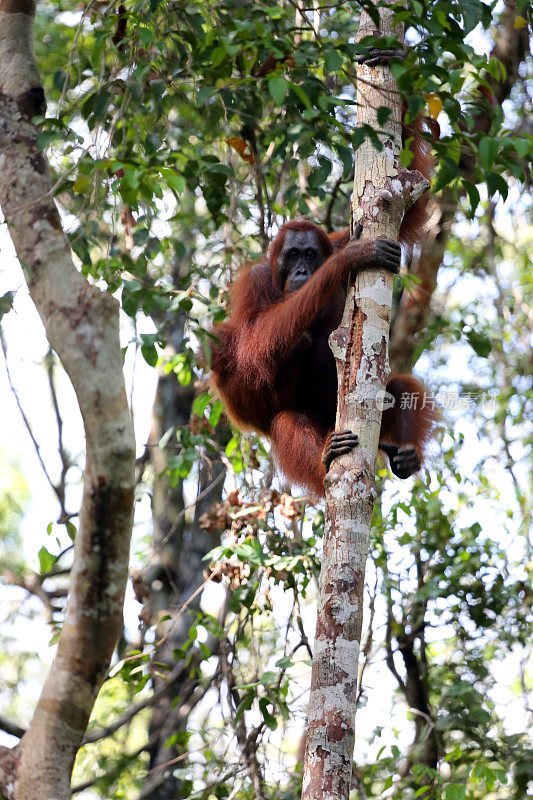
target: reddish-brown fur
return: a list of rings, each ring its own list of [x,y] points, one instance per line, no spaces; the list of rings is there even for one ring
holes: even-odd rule
[[[328,343],[328,336],[339,324],[342,314],[348,277],[355,269],[372,264],[375,245],[373,240],[344,244],[345,234],[336,234],[328,238],[318,226],[306,221],[292,221],[283,226],[270,248],[268,259],[245,269],[233,286],[230,317],[214,329],[219,341],[213,348],[212,379],[232,418],[240,428],[257,430],[271,439],[277,463],[291,482],[306,487],[317,496],[323,495],[325,470],[321,459],[326,437],[335,425],[337,383],[335,365]],[[390,380],[386,388],[396,399],[395,407],[384,411],[380,442],[398,445],[412,444],[422,459],[425,444],[431,435],[436,417],[429,404],[424,404],[425,388],[411,376],[401,375]],[[298,291],[286,295],[279,284],[277,262],[287,230],[313,230],[329,257]],[[401,408],[403,394],[415,396],[410,408]]]
[[[408,168],[410,170],[418,170],[425,178],[429,179],[435,167],[435,159],[433,155],[431,141],[420,134],[425,132],[429,133],[432,141],[438,141],[440,134],[440,127],[437,121],[427,116],[419,115],[408,125],[403,126],[403,140],[404,146],[409,139],[409,148],[414,154]],[[427,196],[422,196],[407,211],[403,219],[400,230],[400,241],[412,245],[419,241],[421,233],[428,219],[427,208]]]

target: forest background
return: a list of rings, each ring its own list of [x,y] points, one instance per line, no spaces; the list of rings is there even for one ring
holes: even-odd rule
[[[48,104],[47,114],[34,117],[64,229],[80,274],[121,301],[120,333],[128,398],[134,413],[137,447],[131,577],[119,641],[72,775],[74,796],[86,798],[294,798],[298,795],[324,514],[275,475],[266,443],[232,429],[207,384],[212,323],[225,317],[228,287],[240,266],[261,255],[283,220],[304,215],[332,231],[348,225],[354,150],[373,132],[355,127],[355,36],[361,4],[199,2],[40,3],[35,16],[35,56]],[[396,11],[407,30],[408,53],[391,66],[411,118],[422,110],[441,124],[428,230],[421,248],[405,253],[403,274],[396,281],[390,349],[393,370],[416,370],[443,409],[443,424],[424,472],[401,484],[381,465],[367,577],[365,626],[353,785],[354,800],[376,797],[515,800],[533,795],[531,612],[531,417],[532,93],[527,4],[410,0]],[[85,461],[83,430],[75,394],[44,334],[5,225],[0,233],[0,337],[6,368],[0,378],[4,425],[0,437],[1,630],[0,743],[11,748],[29,726],[63,626]]]

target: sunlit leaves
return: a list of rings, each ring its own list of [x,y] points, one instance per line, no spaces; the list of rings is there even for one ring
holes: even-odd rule
[[[437,95],[432,93],[428,93],[425,97],[430,117],[436,120],[441,112],[443,105],[441,98]]]
[[[46,547],[42,546],[38,553],[39,562],[41,574],[46,574],[53,566],[56,562],[56,556],[49,552]]]

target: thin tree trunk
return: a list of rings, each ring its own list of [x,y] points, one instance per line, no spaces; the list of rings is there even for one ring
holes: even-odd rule
[[[76,537],[68,607],[55,658],[29,728],[16,750],[0,756],[0,791],[6,800],[68,800],[71,770],[102,681],[106,673],[122,623],[122,606],[127,575],[134,492],[135,441],[123,380],[117,301],[85,281],[73,264],[70,251],[51,192],[47,165],[37,146],[37,132],[30,119],[44,110],[44,97],[33,55],[33,31],[34,3],[29,0],[0,0],[0,203],[33,300],[42,319],[49,340],[72,381],[83,418],[86,437],[86,464],[79,530]]]
[[[203,583],[205,564],[203,558],[220,540],[219,534],[213,534],[200,527],[199,519],[213,504],[221,499],[224,482],[225,465],[215,456],[208,461],[202,461],[199,467],[198,496],[192,520],[186,521],[184,511],[183,485],[181,481],[173,488],[165,471],[168,457],[167,451],[157,449],[157,442],[168,428],[188,424],[194,395],[193,387],[181,387],[172,374],[160,377],[154,410],[154,421],[151,438],[154,448],[151,457],[154,468],[153,517],[154,523],[154,558],[144,577],[151,589],[150,600],[153,622],[162,613],[176,614],[184,603],[189,603],[186,612],[164,623],[165,644],[158,650],[157,661],[167,663],[172,670],[176,665],[175,650],[183,646],[200,605],[201,593],[190,599]],[[194,660],[188,667],[183,669],[154,706],[149,730],[151,743],[149,771],[139,797],[160,800],[176,796],[181,781],[174,773],[177,764],[168,763],[181,754],[180,745],[166,745],[170,736],[187,725],[186,705],[191,712],[194,707],[194,697],[187,704],[175,702],[177,697],[185,697],[194,684],[188,675],[195,664]],[[223,449],[229,437],[224,425],[218,429],[225,440],[221,445]],[[154,680],[154,688],[160,684],[157,676]],[[160,681],[167,680],[164,673]]]
[[[150,458],[154,472],[152,508],[153,524],[153,558],[143,577],[150,589],[149,603],[153,624],[161,614],[173,615],[185,603],[189,603],[186,613],[180,613],[174,621],[167,620],[159,634],[164,634],[165,643],[158,650],[157,661],[168,664],[171,670],[176,668],[175,650],[183,646],[188,637],[188,631],[200,606],[201,593],[189,600],[203,583],[205,564],[203,558],[220,540],[220,536],[203,529],[199,523],[200,517],[209,510],[213,503],[221,500],[226,466],[213,454],[199,462],[198,496],[192,520],[186,518],[182,480],[173,487],[167,474],[168,458],[175,452],[170,446],[163,450],[158,447],[159,440],[170,429],[178,430],[189,424],[195,392],[194,385],[181,386],[172,373],[160,376],[153,411],[153,423],[150,438]],[[168,745],[167,741],[172,734],[186,728],[188,713],[193,710],[197,695],[191,690],[194,685],[189,676],[194,663],[180,671],[154,706],[149,731],[151,745],[149,769],[138,799],[163,800],[175,797],[182,781],[174,773],[180,762],[170,763],[184,751],[180,744]],[[176,353],[181,351],[185,318],[174,315],[164,322],[165,337]],[[216,429],[221,448],[225,447],[230,436],[229,426],[221,425]],[[154,689],[167,680],[167,675],[154,678]],[[187,702],[176,703],[176,698],[182,698],[192,693]],[[174,273],[174,286],[178,283],[179,264]]]
[[[359,273],[349,293],[341,326],[331,336],[331,346],[337,363],[338,381],[338,405],[336,430],[351,429],[359,435],[359,446],[350,454],[334,461],[326,479],[326,525],[319,591],[302,796],[306,800],[347,800],[350,792],[354,740],[358,658],[362,625],[364,578],[372,513],[376,495],[375,472],[382,409],[376,399],[384,388],[389,372],[387,348],[389,331],[393,276],[384,270],[372,269]],[[420,174],[403,170],[398,160],[402,139],[401,100],[389,67],[370,67],[363,65],[358,68],[358,125],[366,124],[382,131],[383,151],[377,152],[368,140],[356,151],[354,189],[352,204],[352,229],[361,219],[364,223],[364,238],[382,235],[396,240],[404,211],[428,186]],[[393,11],[380,7],[381,34],[403,37],[403,31],[392,30]],[[362,11],[357,40],[376,33],[375,25],[366,13]],[[392,110],[386,125],[378,124],[377,109],[384,106]]]

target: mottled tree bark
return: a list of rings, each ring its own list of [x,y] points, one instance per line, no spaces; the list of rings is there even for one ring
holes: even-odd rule
[[[330,343],[337,363],[338,393],[337,429],[351,429],[359,435],[359,446],[350,454],[334,460],[326,479],[326,524],[322,568],[320,580],[302,797],[306,800],[347,800],[350,790],[354,737],[358,659],[362,624],[364,579],[371,520],[375,497],[375,471],[382,409],[377,399],[384,388],[389,372],[387,349],[391,308],[393,275],[380,269],[370,269],[357,274],[354,285],[350,289],[341,326],[331,335]],[[366,124],[382,131],[383,151],[377,152],[368,140],[356,151],[354,189],[352,204],[352,229],[358,221],[364,220],[363,236],[397,239],[404,211],[429,186],[420,174],[403,169],[398,160],[402,139],[401,100],[389,67],[361,65],[358,69],[358,125]],[[376,33],[375,25],[363,11],[357,39]],[[392,34],[392,11],[380,7],[381,33]],[[378,124],[377,109],[384,106],[392,110],[386,125]],[[403,38],[403,31],[394,29],[395,36]]]
[[[49,340],[72,381],[84,421],[86,437],[86,467],[79,529],[76,539],[68,607],[55,658],[29,728],[14,752],[0,754],[0,791],[6,800],[63,800],[70,797],[71,770],[102,681],[106,673],[122,622],[122,605],[127,574],[134,491],[135,442],[122,373],[118,305],[113,298],[87,283],[75,268],[51,192],[47,165],[37,146],[37,132],[30,119],[44,111],[44,96],[32,52],[34,4],[31,0],[0,0],[0,203],[33,300],[42,319]]]

